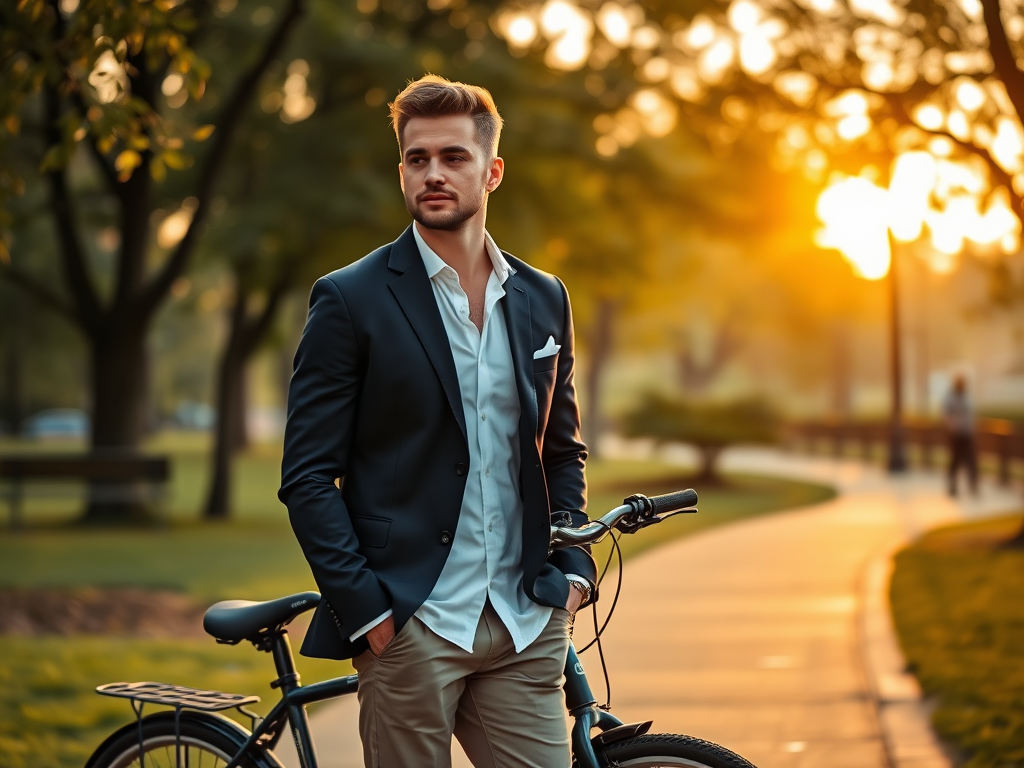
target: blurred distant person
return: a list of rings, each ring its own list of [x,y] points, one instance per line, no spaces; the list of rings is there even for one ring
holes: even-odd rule
[[[408,86],[390,107],[401,155],[400,182],[413,223],[393,242],[315,282],[291,381],[280,496],[323,597],[302,646],[304,655],[352,660],[359,675],[360,730],[366,766],[377,768],[449,768],[453,733],[477,768],[569,768],[570,753],[561,686],[573,613],[595,598],[596,565],[581,547],[548,554],[550,525],[569,509],[574,527],[586,524],[584,459],[575,389],[573,326],[564,284],[500,250],[485,230],[486,202],[503,178],[504,163],[497,153],[501,119],[487,90],[428,75]]]
[[[973,406],[968,395],[966,376],[957,375],[950,390],[943,403],[943,413],[949,436],[948,488],[950,496],[956,496],[958,473],[962,467],[966,470],[971,493],[977,495],[978,472],[975,439],[975,420]]]

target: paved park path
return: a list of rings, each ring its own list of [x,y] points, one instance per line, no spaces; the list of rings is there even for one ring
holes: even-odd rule
[[[861,463],[803,458],[769,451],[743,451],[724,456],[728,469],[814,480],[835,485],[840,495],[830,502],[712,529],[646,553],[625,565],[623,595],[603,642],[612,680],[612,711],[626,722],[654,719],[654,731],[687,733],[724,744],[762,768],[940,768],[944,763],[928,731],[912,678],[901,674],[901,661],[889,626],[885,599],[890,555],[897,546],[938,525],[1024,507],[1018,495],[985,485],[980,499],[957,503],[944,495],[941,476],[915,472],[896,479]],[[311,721],[322,768],[361,767],[354,696],[316,711]],[[596,652],[590,650],[583,659],[596,694],[602,699],[604,688]],[[470,765],[456,745],[454,768]],[[294,753],[281,755],[289,768],[297,766]],[[701,514],[714,515],[714,508],[701,507]]]

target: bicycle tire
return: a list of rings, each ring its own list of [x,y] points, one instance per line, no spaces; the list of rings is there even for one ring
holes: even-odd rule
[[[185,748],[182,754],[181,766],[192,768],[223,768],[241,748],[246,738],[244,731],[230,720],[183,709],[180,715],[180,744]],[[176,768],[175,744],[179,743],[173,713],[162,712],[143,718],[141,744],[146,768]],[[87,768],[140,768],[140,739],[138,725],[133,722],[114,734],[97,750],[87,764]],[[280,763],[268,752],[260,752],[253,756],[247,756],[240,764],[239,768],[280,768]]]
[[[690,736],[674,734],[648,734],[605,745],[604,750],[609,768],[756,768],[749,761],[720,745]]]

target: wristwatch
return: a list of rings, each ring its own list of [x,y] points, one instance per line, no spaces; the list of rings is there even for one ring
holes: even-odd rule
[[[580,605],[584,605],[589,602],[592,594],[592,589],[589,582],[577,576],[571,575],[567,575],[566,577],[572,587],[579,591],[583,595],[583,599]]]

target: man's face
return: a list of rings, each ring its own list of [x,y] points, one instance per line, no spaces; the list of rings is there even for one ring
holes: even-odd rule
[[[399,167],[402,188],[410,215],[424,228],[457,232],[468,221],[478,215],[484,215],[486,196],[500,184],[503,171],[503,160],[490,156],[490,151],[479,144],[475,123],[469,115],[411,118],[404,128],[402,162]]]

